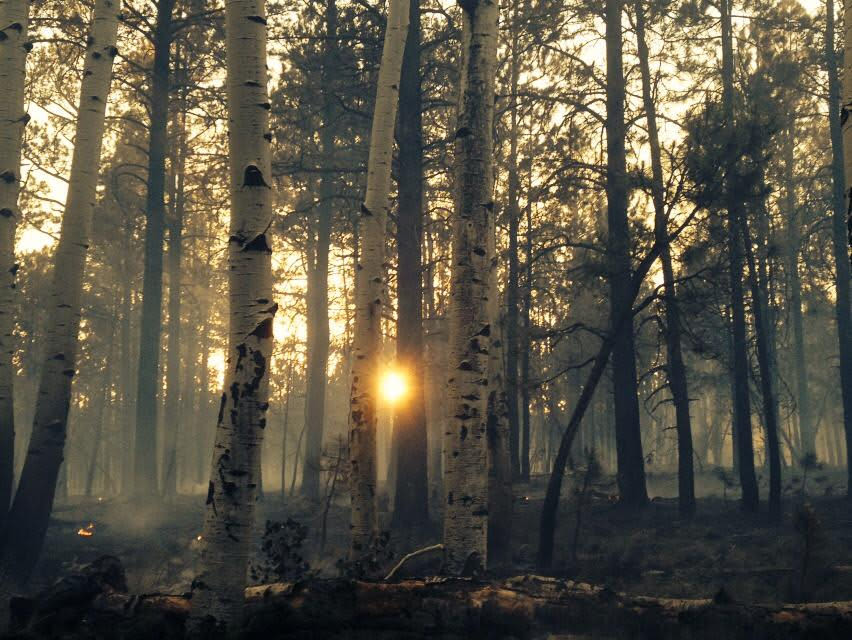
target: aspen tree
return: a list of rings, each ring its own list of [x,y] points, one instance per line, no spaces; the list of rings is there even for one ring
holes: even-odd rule
[[[192,608],[190,626],[197,632],[208,624],[232,630],[241,620],[260,471],[261,444],[268,406],[269,371],[273,342],[273,320],[277,307],[272,300],[271,252],[269,234],[272,218],[271,160],[266,55],[266,9],[264,0],[229,0],[226,5],[227,67],[231,208],[229,243],[229,351],[212,460],[203,532],[202,567],[192,586]]]
[[[408,27],[409,0],[389,0],[387,23],[380,66],[370,142],[366,194],[361,208],[358,229],[359,250],[355,278],[355,318],[349,424],[350,484],[351,503],[350,540],[350,558],[356,560],[364,556],[368,551],[377,528],[376,500],[376,441],[378,376],[380,367],[382,302],[385,295],[385,235],[390,186],[393,141],[402,63]]]
[[[31,47],[28,40],[29,0],[6,0],[0,3],[0,118],[0,275],[0,366],[0,527],[3,523],[11,500],[14,469],[14,371],[12,360],[14,353],[15,261],[14,246],[16,227],[19,216],[18,199],[21,179],[20,165],[23,130],[29,119],[24,106],[26,56]]]
[[[489,221],[493,214],[493,139],[494,93],[499,5],[495,0],[466,0],[461,3],[464,25],[459,119],[455,137],[455,164],[456,198],[453,231],[451,297],[449,313],[450,343],[448,390],[450,416],[445,442],[446,449],[444,537],[446,570],[450,573],[475,573],[487,565],[488,486],[486,425],[487,419],[488,369],[491,326],[488,310],[489,282]]]
[[[119,0],[96,0],[88,39],[80,93],[76,133],[68,191],[55,258],[51,293],[45,313],[50,320],[47,328],[45,358],[37,397],[33,429],[20,481],[9,516],[14,525],[8,528],[4,547],[3,566],[6,576],[21,584],[27,581],[38,559],[48,525],[64,448],[73,378],[75,371],[86,258],[97,192],[99,162],[105,125],[105,114],[115,56],[119,6]]]

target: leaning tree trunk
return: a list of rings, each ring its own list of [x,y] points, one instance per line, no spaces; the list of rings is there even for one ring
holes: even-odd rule
[[[176,0],[160,0],[157,4],[157,19],[154,37],[154,57],[151,75],[151,99],[146,206],[146,220],[140,341],[137,386],[134,461],[134,491],[141,496],[153,496],[157,491],[158,480],[157,463],[157,424],[159,364],[162,310],[163,268],[163,245],[165,222],[165,161],[168,143],[167,136],[169,93],[170,48],[172,40],[172,16]]]
[[[50,320],[47,328],[45,356],[37,398],[33,429],[22,473],[9,518],[14,525],[7,528],[2,564],[6,577],[20,584],[26,583],[39,557],[50,517],[65,443],[72,382],[75,370],[86,257],[94,208],[97,197],[98,169],[105,124],[105,114],[116,50],[119,4],[118,0],[98,0],[95,4],[87,45],[80,94],[77,127],[68,192],[55,259],[50,297],[44,312]]]
[[[226,4],[227,63],[231,213],[229,237],[229,347],[225,384],[221,399],[202,536],[203,543],[201,572],[193,583],[192,625],[198,632],[211,623],[232,630],[240,621],[252,537],[259,476],[262,440],[268,406],[268,390],[273,341],[273,321],[277,306],[272,300],[271,248],[269,235],[273,200],[267,80],[266,51],[266,13],[264,0],[232,0]]]
[[[833,245],[835,268],[837,329],[839,342],[840,374],[847,456],[847,493],[852,498],[852,465],[848,461],[852,445],[852,309],[850,294],[850,283],[852,279],[849,256],[848,233],[852,232],[849,221],[852,210],[852,196],[847,185],[852,185],[852,120],[848,117],[852,106],[852,2],[845,3],[844,71],[840,114],[837,110],[839,94],[837,67],[834,48],[834,29],[833,0],[828,0],[829,21],[827,41],[829,69],[829,113],[834,161],[833,171],[835,200],[832,217]],[[842,161],[843,170],[837,165]]]
[[[456,199],[453,223],[451,294],[449,314],[450,352],[448,385],[449,417],[445,446],[446,450],[444,536],[446,570],[451,573],[477,570],[487,565],[488,493],[486,419],[489,349],[491,326],[488,312],[489,282],[489,229],[494,210],[492,195],[493,181],[493,139],[494,93],[499,7],[497,0],[474,0],[463,3],[463,61],[461,79],[459,120],[455,138],[455,161]]]
[[[631,284],[630,237],[628,214],[628,192],[625,143],[626,133],[624,114],[625,102],[625,85],[622,55],[622,21],[623,0],[606,0],[607,115],[606,122],[607,144],[607,178],[606,182],[608,227],[607,258],[610,288],[610,328],[616,327],[616,320],[625,308],[629,308],[629,293]],[[616,424],[617,478],[621,502],[631,506],[641,506],[647,502],[647,495],[641,437],[633,325],[632,319],[619,327],[614,337],[612,367]]]
[[[692,433],[686,370],[683,359],[681,345],[680,311],[677,298],[670,246],[668,241],[667,218],[661,154],[649,64],[649,55],[645,34],[645,15],[643,0],[637,0],[635,6],[637,39],[643,98],[647,122],[652,168],[652,197],[655,213],[655,239],[661,245],[660,254],[663,271],[665,298],[665,333],[667,352],[667,374],[669,386],[675,408],[678,458],[678,488],[679,510],[682,515],[689,516],[695,511],[695,500]]]
[[[393,528],[418,529],[427,523],[429,519],[427,465],[428,452],[424,373],[422,262],[421,255],[423,216],[423,182],[422,107],[420,65],[420,0],[410,0],[409,24],[401,73],[398,135],[399,145],[399,208],[397,230],[398,268],[397,360],[408,376],[410,389],[407,400],[397,408],[393,438],[396,452],[395,494],[393,512]]]
[[[745,314],[742,278],[743,260],[737,222],[742,203],[738,202],[733,184],[736,168],[733,148],[735,141],[733,94],[733,41],[731,19],[731,0],[722,0],[721,20],[723,100],[725,116],[725,133],[727,147],[727,176],[725,188],[727,215],[728,253],[731,305],[732,341],[731,346],[733,422],[732,428],[737,440],[735,449],[742,493],[742,507],[748,511],[757,511],[759,498],[755,472],[749,391],[748,358]]]
[[[350,526],[351,537],[350,558],[356,561],[368,553],[377,528],[376,493],[376,447],[377,401],[382,336],[381,329],[382,306],[385,295],[385,269],[384,265],[385,231],[389,201],[393,140],[402,63],[408,26],[409,0],[390,0],[371,132],[365,200],[361,207],[358,229],[359,252],[355,277],[355,313],[349,423],[351,515]]]
[[[6,0],[0,7],[0,86],[4,87],[0,95],[0,275],[0,389],[0,532],[3,527],[11,499],[14,480],[14,367],[12,361],[15,351],[14,331],[16,298],[15,293],[15,277],[16,269],[14,247],[17,222],[20,215],[18,200],[21,180],[20,165],[23,130],[30,118],[24,109],[26,57],[31,45],[28,41],[28,28],[30,0]]]

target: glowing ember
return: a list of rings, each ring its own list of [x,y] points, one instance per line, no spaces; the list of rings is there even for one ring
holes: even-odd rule
[[[198,535],[196,538],[197,541],[201,541],[202,539],[202,535]]]
[[[95,530],[95,524],[91,522],[84,527],[77,530],[77,535],[83,537],[93,537]]]

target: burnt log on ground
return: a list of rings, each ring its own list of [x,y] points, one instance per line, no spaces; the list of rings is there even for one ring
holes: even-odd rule
[[[722,591],[716,598],[704,600],[672,599],[633,596],[582,583],[539,576],[521,576],[506,580],[491,582],[452,578],[437,578],[391,582],[369,582],[344,579],[315,580],[250,587],[246,592],[246,620],[240,638],[523,638],[570,637],[673,639],[711,639],[852,638],[852,602],[808,604],[759,605],[732,602]],[[101,559],[81,575],[62,579],[50,589],[32,599],[16,598],[11,604],[12,626],[4,638],[123,638],[182,638],[190,604],[187,595],[132,595],[125,591],[123,572],[116,558]]]

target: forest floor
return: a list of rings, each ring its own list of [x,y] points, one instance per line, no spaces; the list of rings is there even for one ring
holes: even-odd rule
[[[845,498],[844,475],[820,470],[808,479],[808,498],[803,498],[796,472],[786,488],[784,520],[778,526],[770,523],[765,513],[751,515],[741,512],[736,491],[725,487],[719,474],[702,474],[697,481],[698,502],[696,516],[688,522],[678,517],[674,475],[648,475],[650,505],[641,511],[626,511],[616,504],[614,479],[603,476],[584,496],[576,557],[572,552],[577,525],[578,487],[583,478],[566,479],[559,516],[553,575],[609,586],[615,590],[646,596],[704,598],[723,593],[738,602],[852,601],[852,507]],[[197,565],[204,496],[182,495],[164,504],[148,506],[126,500],[75,499],[56,507],[33,590],[72,572],[108,553],[122,559],[131,593],[187,593]],[[333,577],[347,569],[338,559],[345,556],[348,512],[342,499],[328,508],[326,544],[320,549],[323,509],[310,508],[305,502],[273,493],[265,496],[259,507],[260,534],[253,574],[255,583],[291,579],[310,572]],[[507,573],[533,573],[538,525],[546,478],[517,486],[513,522],[514,565]],[[390,566],[403,554],[440,540],[439,530],[420,530],[411,540],[391,539],[379,553],[383,565]],[[410,570],[422,574],[436,573],[438,559],[426,557]],[[269,527],[264,536],[264,521],[284,523],[290,524]]]

